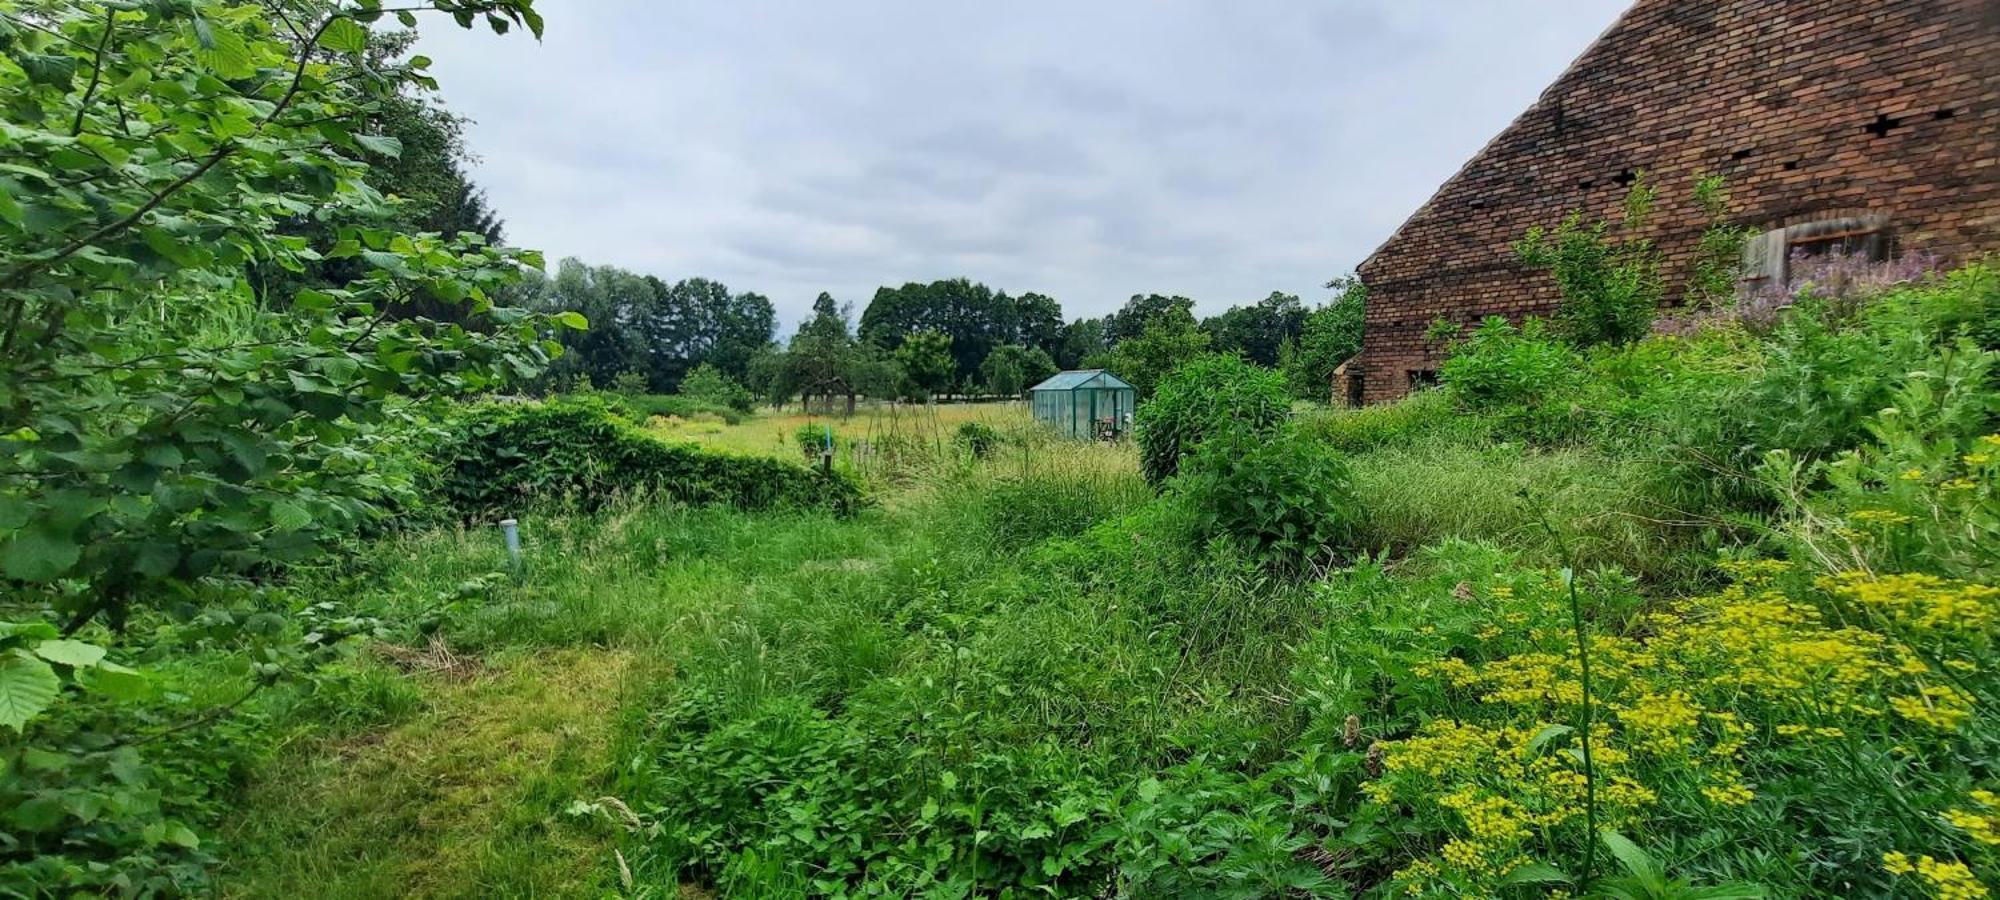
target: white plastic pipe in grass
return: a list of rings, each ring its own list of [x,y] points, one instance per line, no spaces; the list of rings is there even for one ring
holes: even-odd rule
[[[500,520],[498,525],[502,532],[506,549],[509,555],[512,567],[517,574],[521,570],[522,555],[518,524],[518,520],[511,518]]]

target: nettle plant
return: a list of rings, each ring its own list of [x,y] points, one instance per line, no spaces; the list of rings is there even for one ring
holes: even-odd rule
[[[18,732],[57,698],[59,685],[90,682],[111,669],[67,639],[95,620],[119,628],[139,606],[186,602],[210,578],[267,574],[368,523],[408,482],[372,454],[392,398],[482,391],[537,372],[555,351],[549,332],[585,324],[575,313],[547,316],[492,305],[492,291],[542,263],[536,254],[484,245],[479,238],[394,233],[375,227],[395,204],[362,182],[364,154],[396,155],[398,142],[366,131],[375,104],[400,92],[433,89],[423,57],[388,63],[369,54],[374,28],[415,25],[420,11],[540,33],[532,0],[429,0],[386,10],[378,0],[0,0],[0,395],[0,621],[10,643],[0,655],[0,726]],[[451,322],[398,313],[420,299],[456,309]],[[272,280],[315,285],[280,297],[262,290]],[[303,277],[340,259],[341,282]]]

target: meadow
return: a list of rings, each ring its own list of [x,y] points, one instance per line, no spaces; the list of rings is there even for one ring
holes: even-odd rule
[[[982,456],[945,435],[897,478],[869,477],[874,501],[847,515],[791,509],[749,511],[621,497],[589,513],[554,505],[521,516],[527,557],[516,575],[490,527],[417,530],[376,542],[338,576],[355,603],[384,621],[431,623],[346,662],[305,708],[348,710],[342,729],[311,728],[256,766],[247,814],[230,832],[225,884],[242,897],[315,886],[323,896],[429,895],[838,896],[1491,896],[1746,897],[1832,894],[1979,897],[1990,889],[2000,805],[1993,793],[1994,459],[1991,353],[1948,340],[1907,345],[1869,373],[1888,382],[1815,476],[1762,449],[1764,494],[1657,451],[1773,376],[1787,342],[1878,341],[1911,326],[1957,333],[1966,299],[1995,302],[1990,272],[1888,297],[1863,321],[1807,322],[1746,344],[1724,330],[1677,348],[1684,376],[1609,385],[1625,362],[1607,354],[1582,363],[1587,391],[1617,391],[1618,413],[1553,422],[1445,388],[1387,408],[1289,413],[1255,441],[1293,459],[1325,451],[1357,512],[1309,550],[1239,525],[1199,470],[1149,485],[1137,446],[1071,445],[1001,419],[1003,443]],[[1295,489],[1240,446],[1228,496],[1256,498],[1262,519],[1286,520]],[[1768,407],[1720,424],[1739,433],[1803,424]],[[743,424],[740,442],[774,443],[792,421],[773,416]],[[1202,372],[1201,390],[1244,376],[1225,362]]]

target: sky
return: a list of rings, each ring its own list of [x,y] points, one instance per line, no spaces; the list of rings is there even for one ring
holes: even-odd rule
[[[1615,20],[1628,0],[1020,0],[1011,3],[765,0],[542,0],[545,40],[428,23],[418,51],[432,57],[448,108],[466,117],[475,178],[506,222],[509,243],[676,280],[699,275],[770,296],[788,333],[823,289],[860,312],[877,286],[964,276],[1016,294],[1034,290],[1057,298],[1071,317],[1110,313],[1136,292],[1188,295],[1206,315],[1280,291],[1323,303],[1327,280],[1351,271]]]

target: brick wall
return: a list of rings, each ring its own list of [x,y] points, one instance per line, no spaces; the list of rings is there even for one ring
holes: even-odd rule
[[[1571,209],[1599,218],[1615,218],[1633,172],[1644,170],[1659,192],[1651,233],[1665,254],[1671,304],[1705,220],[1690,195],[1701,174],[1725,175],[1734,219],[1763,229],[1865,212],[1886,214],[1898,248],[1921,248],[1956,262],[2000,250],[2000,0],[1640,0],[1521,116],[1458,173],[1359,269],[1370,290],[1363,354],[1350,369],[1361,371],[1369,403],[1404,394],[1410,372],[1436,370],[1442,355],[1423,336],[1437,318],[1465,324],[1495,313],[1514,317],[1551,312],[1558,298],[1548,274],[1522,269],[1509,246],[1533,225],[1554,226]]]

